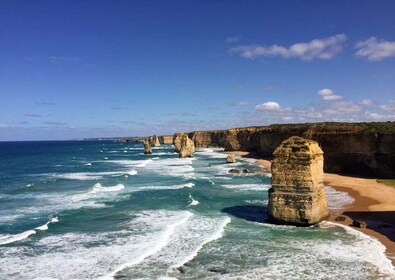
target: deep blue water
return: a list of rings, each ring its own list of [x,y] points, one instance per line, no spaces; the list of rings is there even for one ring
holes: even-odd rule
[[[144,279],[393,279],[393,268],[383,252],[384,248],[379,242],[352,230],[324,223],[316,227],[302,228],[269,225],[266,220],[267,191],[270,186],[270,176],[258,172],[247,174],[232,175],[227,172],[231,168],[259,170],[250,160],[239,159],[236,164],[225,164],[226,155],[214,149],[197,149],[194,159],[179,159],[170,144],[153,149],[153,155],[144,155],[142,145],[138,143],[118,143],[107,141],[49,141],[45,142],[0,142],[0,279],[95,279],[99,278]],[[345,196],[332,190],[328,195],[329,204],[334,207],[343,201]]]

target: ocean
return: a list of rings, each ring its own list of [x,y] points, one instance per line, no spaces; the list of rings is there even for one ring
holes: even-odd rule
[[[353,229],[324,221],[316,226],[304,228],[268,224],[266,210],[270,185],[270,175],[257,172],[260,168],[247,159],[240,159],[234,164],[227,164],[221,149],[196,149],[195,158],[180,159],[170,144],[153,149],[153,155],[144,155],[142,143],[119,143],[108,141],[50,141],[46,142],[0,142],[0,279],[337,279],[394,279],[394,268],[384,254],[385,247],[376,240]],[[328,204],[333,209],[352,202],[352,198],[329,187],[327,191]],[[254,173],[228,174],[230,168],[247,169]]]

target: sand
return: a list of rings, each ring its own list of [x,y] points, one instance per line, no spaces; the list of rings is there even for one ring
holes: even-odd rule
[[[378,239],[382,244],[386,246],[386,254],[395,267],[395,187],[391,187],[377,182],[376,179],[367,179],[326,173],[324,175],[324,185],[332,187],[338,191],[346,192],[356,200],[350,205],[345,206],[345,208],[340,210],[330,210],[330,216],[327,220],[352,227],[352,220],[358,220],[363,221],[367,223],[367,228],[353,228],[373,237]],[[257,159],[256,164],[260,165],[263,170],[270,170],[271,162],[267,160]],[[244,157],[248,157],[248,153],[242,152],[231,152],[234,154]],[[334,219],[340,215],[346,217],[345,221],[339,222]]]
[[[336,211],[332,211],[328,220],[346,225],[351,226],[353,220],[360,220],[367,222],[367,228],[354,228],[377,239],[387,247],[386,253],[395,267],[395,188],[379,183],[374,179],[366,179],[325,173],[324,178],[324,184],[332,187],[339,191],[346,192],[355,199],[354,203],[341,210]],[[333,220],[340,215],[346,216],[344,223]]]

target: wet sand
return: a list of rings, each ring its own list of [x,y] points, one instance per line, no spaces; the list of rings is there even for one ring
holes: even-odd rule
[[[333,187],[335,190],[348,193],[355,200],[351,205],[345,205],[345,209],[337,210],[330,209],[330,214],[329,221],[349,226],[379,240],[382,244],[386,246],[386,253],[395,267],[395,187],[391,187],[377,182],[376,179],[368,179],[325,173],[324,176],[324,185]],[[256,159],[256,163],[263,168],[264,172],[270,171],[271,163],[269,160]],[[352,220],[358,220],[366,222],[368,228],[357,228],[352,226]],[[249,153],[236,151],[227,153],[237,155],[243,157],[250,157]],[[339,216],[344,216],[346,221],[338,221],[334,220]]]

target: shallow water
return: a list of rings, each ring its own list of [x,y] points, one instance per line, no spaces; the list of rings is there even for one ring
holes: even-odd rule
[[[121,279],[305,279],[394,279],[393,267],[384,254],[384,247],[377,241],[354,230],[325,222],[316,227],[304,228],[271,225],[266,222],[267,190],[270,186],[270,178],[258,173],[232,175],[227,172],[232,168],[258,170],[248,161],[239,161],[235,164],[225,164],[225,155],[214,149],[198,149],[194,159],[178,159],[171,145],[153,148],[154,155],[144,155],[142,144],[98,141],[77,141],[73,142],[34,142],[0,143],[0,279],[111,279],[115,277]],[[328,202],[334,209],[353,202],[351,198],[328,187]]]

